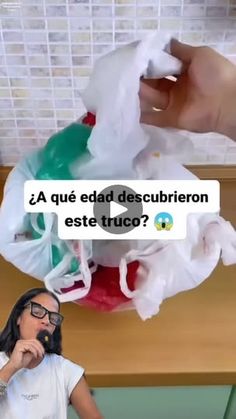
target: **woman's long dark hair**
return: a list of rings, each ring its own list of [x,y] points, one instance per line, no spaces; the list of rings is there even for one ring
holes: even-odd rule
[[[47,294],[54,298],[58,304],[60,310],[60,303],[57,297],[53,293],[49,291],[45,288],[34,288],[29,290],[18,299],[11,312],[6,324],[4,328],[0,334],[0,351],[4,351],[9,357],[12,352],[15,346],[16,342],[20,339],[19,326],[17,325],[17,321],[24,309],[26,304],[31,301],[31,299],[41,294]],[[51,349],[46,350],[47,353],[54,353],[60,355],[62,351],[62,345],[61,326],[56,326],[55,330],[53,334],[53,343]]]

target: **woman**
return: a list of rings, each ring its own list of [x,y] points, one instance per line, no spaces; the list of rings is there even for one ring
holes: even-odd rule
[[[61,324],[64,317],[59,313],[60,307],[59,301],[55,295],[44,288],[36,288],[28,291],[17,301],[0,336],[0,405],[1,419],[67,419],[67,406],[71,403],[81,419],[98,419],[102,418],[91,395],[84,376],[83,368],[64,358],[61,354]],[[41,334],[45,331],[43,343],[36,336]]]

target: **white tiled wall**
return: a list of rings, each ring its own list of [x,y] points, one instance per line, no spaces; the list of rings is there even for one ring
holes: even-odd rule
[[[236,63],[236,0],[0,0],[0,147],[1,157],[0,164],[11,165],[18,161],[22,155],[35,148],[44,144],[51,134],[78,118],[85,111],[79,93],[87,83],[90,72],[96,58],[117,46],[134,40],[150,30],[170,31],[184,41],[193,44],[203,43],[211,46],[226,55]],[[197,146],[192,156],[188,156],[188,162],[198,164],[214,163],[236,164],[236,144],[223,137],[214,135],[193,135],[192,139]]]

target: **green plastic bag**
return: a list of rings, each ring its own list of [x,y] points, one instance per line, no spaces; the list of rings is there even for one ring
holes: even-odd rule
[[[71,166],[81,159],[89,158],[90,154],[87,150],[87,142],[93,128],[77,123],[73,123],[61,131],[53,135],[39,154],[39,160],[41,161],[41,165],[36,174],[35,178],[39,180],[72,180],[74,179],[71,173]],[[62,260],[69,249],[65,241],[58,239],[51,247],[51,259],[53,267],[57,266]],[[32,238],[35,239],[41,238],[42,234],[39,233],[45,230],[44,218],[42,213],[37,215],[36,222],[36,226],[31,225]],[[73,256],[67,274],[79,272],[79,263],[77,258]]]
[[[36,172],[36,179],[45,180],[73,180],[70,168],[75,162],[81,158],[88,158],[89,154],[87,150],[87,142],[93,128],[77,123],[73,123],[58,133],[55,134],[50,138],[40,154],[40,158],[42,162],[40,169]]]

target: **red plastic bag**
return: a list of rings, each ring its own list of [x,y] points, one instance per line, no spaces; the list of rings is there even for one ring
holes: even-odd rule
[[[110,312],[115,309],[119,306],[123,304],[131,301],[131,299],[127,298],[122,292],[120,288],[120,276],[118,267],[109,267],[98,265],[97,269],[92,275],[92,281],[90,290],[86,297],[75,301],[80,305],[82,305],[102,311]],[[127,281],[128,286],[131,291],[135,291],[135,283],[137,270],[139,266],[139,261],[135,261],[128,264]],[[63,293],[70,291],[83,287],[84,285],[82,281],[77,281],[72,287],[60,289]]]

